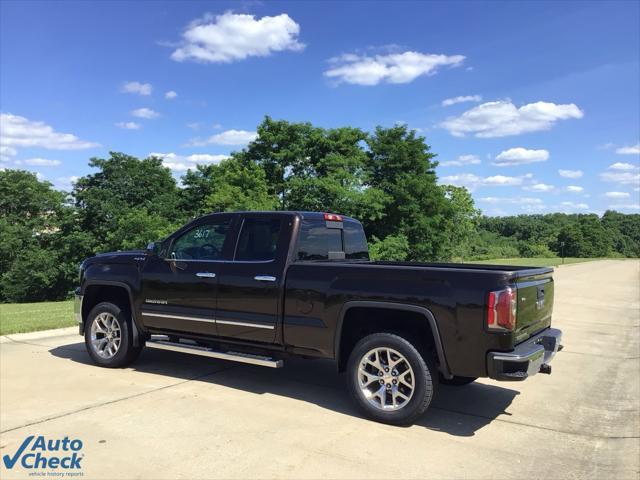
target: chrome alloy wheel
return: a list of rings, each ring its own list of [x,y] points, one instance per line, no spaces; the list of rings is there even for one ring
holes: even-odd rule
[[[103,359],[111,359],[119,350],[121,342],[121,327],[116,317],[110,313],[104,312],[96,316],[93,321],[91,327],[91,345],[94,352]]]
[[[359,386],[362,394],[369,403],[380,410],[389,411],[396,411],[407,405],[412,397],[415,389],[415,377],[412,369],[407,359],[397,351],[391,348],[379,347],[369,351],[361,358],[357,373]]]

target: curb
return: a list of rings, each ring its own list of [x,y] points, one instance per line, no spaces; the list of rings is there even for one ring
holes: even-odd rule
[[[24,341],[58,337],[62,336],[77,335],[78,333],[78,329],[77,325],[72,327],[67,327],[63,328],[46,330],[24,333],[19,333],[0,336],[0,344],[9,343],[16,341]]]

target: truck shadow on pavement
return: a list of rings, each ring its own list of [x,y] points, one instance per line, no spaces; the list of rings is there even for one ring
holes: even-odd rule
[[[176,378],[180,384],[185,381],[204,382],[257,394],[267,394],[283,396],[309,403],[342,414],[364,419],[353,405],[348,392],[345,374],[337,374],[335,364],[328,360],[287,359],[283,368],[273,369],[212,359],[174,352],[145,349],[138,360],[126,369],[131,371]],[[519,392],[515,390],[490,384],[475,382],[469,385],[458,387],[440,385],[435,399],[427,413],[414,423],[419,426],[456,436],[473,436],[476,432],[501,416],[508,416],[507,409]],[[82,343],[74,343],[53,348],[49,352],[56,357],[87,365],[93,364]],[[107,375],[113,374],[114,370],[100,369]],[[97,383],[96,389],[103,387]]]

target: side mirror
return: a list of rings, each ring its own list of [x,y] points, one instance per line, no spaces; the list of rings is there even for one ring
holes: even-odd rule
[[[158,250],[159,244],[155,242],[150,242],[147,244],[146,251],[149,253],[154,255],[158,253]]]

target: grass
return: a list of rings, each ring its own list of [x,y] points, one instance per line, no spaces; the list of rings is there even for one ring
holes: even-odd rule
[[[553,258],[509,258],[485,260],[479,260],[469,261],[465,263],[490,264],[503,265],[540,267],[549,266],[558,266],[562,264],[562,259],[555,257]],[[566,257],[564,260],[564,264],[570,264],[579,263],[597,260],[601,260],[598,258],[584,258]]]
[[[73,314],[73,301],[58,301],[56,302],[22,303],[23,304],[0,304],[0,335],[29,332],[43,330],[74,326],[76,323]]]

